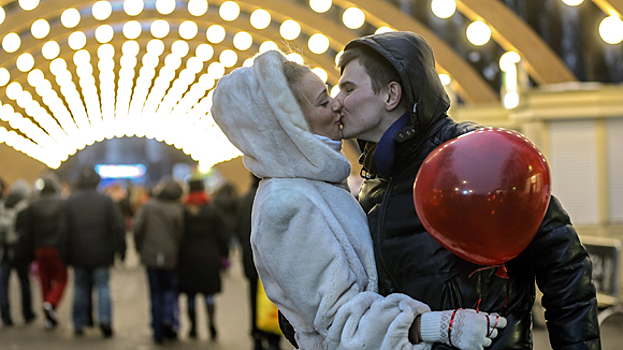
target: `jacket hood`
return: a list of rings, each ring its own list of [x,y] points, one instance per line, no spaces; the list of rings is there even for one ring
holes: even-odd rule
[[[211,115],[227,137],[244,155],[244,165],[259,178],[273,177],[286,178],[291,177],[305,178],[336,183],[341,181],[350,174],[350,164],[341,154],[332,149],[312,134],[301,110],[287,83],[283,70],[283,64],[287,59],[280,51],[269,51],[255,57],[253,66],[236,69],[230,74],[220,79],[214,93]]]
[[[440,80],[436,70],[434,57],[432,49],[423,37],[411,32],[402,31],[400,32],[391,32],[366,36],[353,40],[346,45],[345,50],[352,46],[362,45],[372,48],[386,58],[398,71],[403,83],[403,88],[408,99],[411,112],[411,123],[410,128],[416,128],[416,135],[427,130],[432,126],[434,122],[442,118],[450,106],[450,100]]]
[[[176,201],[182,197],[183,193],[183,189],[181,185],[174,179],[170,178],[165,179],[161,180],[154,190],[157,198],[162,199],[160,200]]]

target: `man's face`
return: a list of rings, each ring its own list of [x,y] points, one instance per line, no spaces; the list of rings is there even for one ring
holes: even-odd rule
[[[343,128],[343,137],[346,139],[351,138],[355,138],[367,141],[378,142],[386,129],[382,122],[385,111],[385,102],[384,98],[386,94],[381,91],[378,95],[373,92],[371,79],[357,58],[347,64],[344,69],[339,82],[340,91],[336,97],[336,100],[340,101],[342,106],[340,115]]]

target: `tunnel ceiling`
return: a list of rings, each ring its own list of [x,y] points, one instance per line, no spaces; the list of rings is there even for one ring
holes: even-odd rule
[[[347,42],[360,36],[386,30],[409,30],[423,35],[433,47],[439,72],[445,75],[448,88],[457,94],[460,103],[494,103],[499,101],[503,75],[499,67],[500,55],[510,51],[518,53],[520,67],[527,73],[530,86],[591,81],[618,83],[623,82],[622,43],[605,44],[599,37],[600,24],[607,16],[620,22],[623,0],[585,1],[577,6],[566,5],[560,0],[531,1],[517,0],[399,0],[391,1],[369,0],[249,0],[245,1],[201,0],[179,1],[165,0],[74,1],[70,0],[0,0],[0,120],[0,141],[54,169],[85,146],[115,137],[149,137],[181,149],[195,160],[208,166],[238,156],[239,152],[229,143],[210,117],[211,93],[219,78],[242,65],[252,64],[252,57],[259,52],[276,47],[291,55],[291,59],[307,62],[332,88],[339,78],[334,68],[336,57]],[[468,25],[479,20],[489,28],[491,39],[480,45],[471,44],[465,37]],[[445,19],[433,14],[436,5],[446,12],[453,6],[457,9]]]

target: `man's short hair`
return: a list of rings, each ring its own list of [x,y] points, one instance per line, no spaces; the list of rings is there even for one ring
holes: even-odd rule
[[[360,64],[371,78],[372,89],[375,94],[379,94],[390,82],[394,81],[400,84],[403,90],[404,95],[404,88],[399,74],[395,67],[382,55],[372,48],[362,45],[356,45],[346,49],[339,59],[337,65],[341,75],[348,63],[358,58]],[[405,101],[404,97],[402,100]]]

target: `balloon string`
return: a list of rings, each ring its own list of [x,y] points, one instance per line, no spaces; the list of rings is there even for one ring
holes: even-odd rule
[[[482,298],[479,298],[478,303],[476,307],[476,312],[479,312],[479,307],[482,300]]]
[[[493,265],[480,268],[477,269],[471,273],[468,277],[469,278],[470,278],[476,273],[487,270],[495,268],[497,268],[496,275],[497,276],[506,279],[508,279],[507,270],[504,264],[500,264],[496,265]]]

